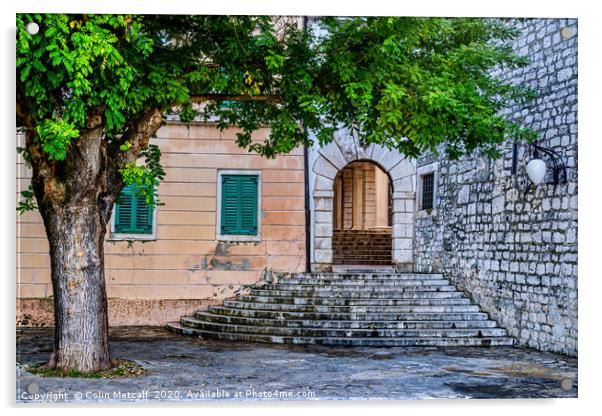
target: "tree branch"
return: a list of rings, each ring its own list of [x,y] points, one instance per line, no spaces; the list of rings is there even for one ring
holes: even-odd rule
[[[106,183],[105,185],[112,197],[116,197],[123,185],[119,170],[129,163],[136,161],[142,151],[147,147],[150,138],[162,125],[163,119],[161,110],[157,108],[152,108],[142,113],[135,122],[131,124],[119,139],[108,144],[106,151],[107,168]],[[128,150],[124,151],[120,150],[120,145],[127,142],[132,145]]]

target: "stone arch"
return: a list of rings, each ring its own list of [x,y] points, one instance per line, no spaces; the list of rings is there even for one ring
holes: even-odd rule
[[[413,267],[413,244],[416,174],[415,160],[407,158],[396,150],[373,144],[364,147],[357,137],[344,128],[336,133],[332,142],[317,149],[316,159],[312,166],[312,172],[315,178],[312,185],[313,209],[313,254],[312,269],[316,271],[330,270],[332,263],[333,211],[334,189],[334,180],[338,172],[351,162],[358,161],[369,161],[377,165],[388,174],[393,186],[392,204],[393,208],[392,219],[392,258],[398,270],[411,271]]]

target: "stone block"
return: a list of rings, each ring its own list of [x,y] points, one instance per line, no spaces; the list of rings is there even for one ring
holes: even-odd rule
[[[398,164],[389,171],[391,177],[393,181],[399,180],[408,176],[410,176],[416,173],[416,168],[410,159],[405,159]]]
[[[346,159],[338,146],[335,142],[332,142],[324,147],[320,148],[319,153],[333,165],[340,170],[345,167],[349,163]]]
[[[323,191],[333,191],[334,181],[333,179],[325,177],[320,175],[316,175],[314,190]]]
[[[413,252],[414,251],[410,250],[398,249],[400,250],[393,250],[393,261],[397,263],[411,263],[413,259]]]
[[[372,160],[378,164],[381,164],[382,161],[389,151],[387,148],[381,145],[375,144],[374,146],[373,144],[371,159]]]
[[[332,224],[333,218],[333,216],[332,211],[315,211],[314,214],[314,223],[319,224],[321,223]]]
[[[312,171],[317,174],[333,180],[338,172],[338,170],[333,164],[323,157],[319,157],[314,164]]]
[[[413,248],[413,240],[410,238],[393,238],[392,241],[393,250],[412,250]]]
[[[405,155],[403,155],[398,151],[394,149],[391,149],[385,156],[381,163],[381,164],[386,171],[390,171],[390,170],[401,162],[406,158]]]
[[[314,245],[315,249],[332,249],[332,239],[330,238],[320,238],[316,237],[314,240]]]
[[[332,250],[330,249],[318,249],[314,250],[314,261],[317,263],[331,263],[332,261]]]
[[[410,175],[412,176],[407,176],[403,178],[393,181],[393,188],[395,193],[400,192],[415,192],[415,183],[416,179],[415,175]]]
[[[314,210],[317,211],[332,211],[333,207],[333,198],[331,197],[327,198],[323,197],[316,197],[314,192]]]
[[[333,229],[332,222],[328,223],[318,223],[314,225],[314,230],[316,238],[317,237],[332,237],[333,233]]]

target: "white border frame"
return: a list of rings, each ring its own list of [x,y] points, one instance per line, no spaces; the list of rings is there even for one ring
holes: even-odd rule
[[[416,209],[415,207],[416,218],[422,218],[432,216],[436,216],[437,212],[437,194],[438,172],[439,162],[434,162],[423,166],[417,167],[416,172]],[[434,175],[433,182],[433,209],[422,209],[422,200],[423,192],[422,177],[433,172]]]
[[[262,207],[262,171],[258,170],[250,170],[240,169],[236,170],[228,169],[226,170],[218,170],[216,184],[217,188],[216,197],[216,240],[220,241],[243,242],[254,242],[261,241],[261,229]],[[258,200],[257,215],[257,235],[221,235],[221,191],[221,179],[222,175],[258,175],[257,200]]]

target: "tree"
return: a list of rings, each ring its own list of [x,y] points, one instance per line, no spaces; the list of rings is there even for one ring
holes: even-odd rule
[[[478,150],[495,157],[498,145],[508,139],[532,139],[533,132],[500,116],[502,108],[531,98],[534,92],[522,85],[514,85],[492,76],[493,71],[525,65],[527,59],[516,55],[508,44],[519,34],[506,21],[491,19],[441,18],[324,18],[305,28],[298,19],[272,17],[22,14],[17,15],[16,104],[17,127],[25,133],[25,148],[20,150],[32,169],[32,183],[18,209],[39,208],[49,241],[55,316],[55,345],[48,366],[87,372],[110,367],[103,242],[114,203],[124,185],[135,184],[149,203],[156,203],[155,186],[162,178],[159,149],[148,141],[163,123],[164,114],[176,111],[182,121],[218,116],[220,128],[238,126],[237,144],[270,158],[309,142],[307,130],[313,131],[321,144],[329,142],[335,130],[343,126],[357,130],[364,143],[378,143],[412,156],[444,146],[451,157]],[[268,139],[261,143],[251,142],[251,133],[264,125],[272,129]],[[35,36],[27,32],[26,25],[35,21],[41,29]]]

